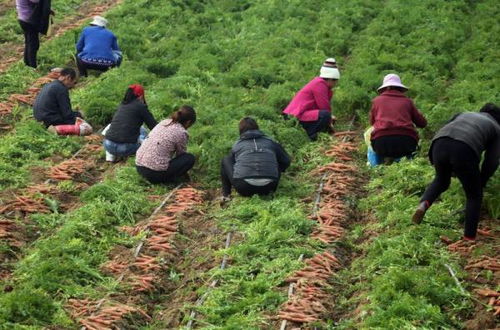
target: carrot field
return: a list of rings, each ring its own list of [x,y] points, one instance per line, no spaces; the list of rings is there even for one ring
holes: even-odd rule
[[[457,112],[476,111],[487,101],[500,105],[500,7],[495,0],[386,0],[237,1],[221,0],[51,0],[56,14],[55,35],[42,39],[37,70],[24,66],[22,59],[22,34],[11,1],[0,0],[0,199],[0,329],[496,329],[500,325],[500,172],[492,176],[485,190],[477,241],[462,242],[465,195],[456,178],[418,226],[410,220],[423,192],[435,174],[427,156],[433,134]],[[151,186],[136,172],[134,157],[118,163],[105,162],[100,129],[109,123],[128,85],[137,83],[145,87],[148,105],[157,120],[166,118],[183,103],[193,105],[199,118],[190,130],[189,149],[197,158],[188,183]],[[73,58],[77,36],[95,14],[106,16],[125,56],[121,67],[82,78],[71,92],[72,106],[81,110],[96,132],[88,137],[55,136],[33,119],[31,104],[43,85],[57,78],[51,68],[75,65]],[[408,94],[430,122],[422,132],[417,158],[368,169],[363,132],[369,125],[370,104],[385,74],[398,73],[409,88]],[[283,145],[292,158],[292,165],[282,176],[278,190],[272,196],[247,198],[234,195],[226,207],[220,207],[220,162],[238,138],[238,121],[247,115],[256,119],[262,131]],[[312,143],[296,119],[283,120],[281,113],[296,92],[316,75],[326,57],[335,57],[342,75],[331,102],[337,119],[335,135],[322,134]]]

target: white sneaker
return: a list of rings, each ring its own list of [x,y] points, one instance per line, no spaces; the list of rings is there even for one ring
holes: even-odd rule
[[[106,154],[106,161],[109,162],[115,162],[116,160],[116,156],[112,154],[107,151],[105,152]]]

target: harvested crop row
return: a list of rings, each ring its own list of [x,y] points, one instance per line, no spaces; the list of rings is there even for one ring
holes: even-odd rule
[[[118,254],[111,260],[101,266],[102,271],[117,277],[126,289],[128,295],[134,294],[153,292],[157,284],[161,282],[161,273],[165,268],[167,261],[176,257],[177,252],[173,243],[174,237],[178,231],[178,215],[190,211],[197,205],[203,202],[201,192],[191,187],[187,187],[176,191],[174,202],[167,206],[162,214],[133,227],[122,227],[124,231],[133,236],[146,232],[146,238],[137,249],[131,250],[129,255]],[[70,301],[67,305],[73,316],[80,324],[88,329],[113,329],[123,324],[125,315],[132,313],[139,313],[149,320],[150,316],[138,308],[126,305],[121,305],[119,310],[111,308],[101,308],[101,305],[108,305],[112,303],[105,299],[98,304],[89,304],[89,300]],[[81,304],[87,306],[82,311]]]
[[[343,142],[334,146],[325,152],[326,156],[334,157],[335,161],[313,171],[313,175],[325,173],[324,179],[325,183],[322,187],[320,208],[317,213],[312,215],[311,219],[317,221],[318,225],[310,236],[328,245],[343,236],[345,230],[342,226],[348,218],[348,209],[342,199],[356,189],[356,174],[357,170],[354,165],[344,163],[352,160],[350,154],[358,149],[354,142]],[[327,252],[323,252],[305,261],[306,266],[289,277],[286,281],[293,284],[296,291],[286,303],[282,305],[278,314],[278,318],[283,320],[282,329],[286,328],[286,321],[298,323],[307,323],[319,321],[333,305],[329,293],[331,286],[328,281],[334,272],[343,267],[336,256]],[[338,132],[336,137],[354,137],[356,132]]]
[[[449,251],[457,254],[466,259],[467,262],[464,269],[471,274],[470,279],[477,283],[481,283],[481,287],[473,290],[478,296],[479,300],[483,301],[485,306],[492,311],[494,316],[500,315],[500,292],[487,286],[496,287],[500,278],[500,261],[498,247],[496,243],[498,235],[494,231],[484,226],[482,229],[478,229],[478,235],[483,239],[475,241],[471,241],[459,240],[455,242],[444,236],[441,237],[441,241],[446,244]],[[494,255],[492,256],[484,255],[474,256],[474,251],[480,249],[485,249]],[[487,247],[490,243],[494,248]],[[490,281],[487,277],[491,277]]]
[[[7,101],[0,103],[0,116],[8,115],[8,114],[12,113],[12,109],[17,106],[18,103],[23,103],[28,105],[32,105],[38,93],[43,85],[51,82],[59,77],[60,73],[59,71],[51,71],[46,75],[38,79],[28,88],[27,93],[23,94],[14,94],[10,95]]]

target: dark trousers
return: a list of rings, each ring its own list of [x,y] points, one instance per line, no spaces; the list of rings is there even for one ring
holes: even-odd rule
[[[255,194],[262,195],[266,195],[276,190],[278,185],[279,179],[275,180],[264,186],[255,186],[248,183],[243,179],[234,179],[233,176],[234,168],[234,164],[231,155],[224,157],[221,163],[221,171],[222,191],[224,196],[230,196],[232,187],[241,195],[247,197],[251,196]]]
[[[318,121],[306,122],[300,121],[301,126],[306,130],[306,132],[311,140],[315,141],[319,132],[327,132],[331,122],[331,113],[326,110],[319,110]]]
[[[76,118],[82,118],[83,120],[83,115],[78,111],[73,111],[73,118],[67,119],[57,119],[43,120],[45,127],[61,125],[74,125],[76,122]]]
[[[415,151],[417,147],[417,140],[410,136],[402,135],[389,135],[380,137],[371,141],[373,149],[378,156],[383,157],[399,158],[405,156],[410,158]]]
[[[75,55],[75,58],[77,66],[80,76],[88,77],[88,73],[87,70],[95,70],[104,72],[115,66],[120,66],[117,64],[108,65],[100,64],[96,64],[83,62],[79,57],[78,55]]]
[[[195,160],[194,155],[188,153],[184,153],[175,158],[170,161],[168,169],[165,171],[157,171],[144,167],[140,166],[136,166],[138,173],[151,183],[155,184],[162,183],[167,183],[172,182],[184,175],[194,166]]]
[[[469,238],[475,238],[478,225],[483,193],[479,166],[480,160],[474,151],[466,144],[460,141],[445,137],[435,141],[432,146],[431,154],[436,173],[434,181],[429,185],[420,201],[428,201],[430,205],[439,197],[441,193],[447,190],[450,184],[452,173],[455,173],[461,183],[466,195],[467,202],[466,203],[465,228],[464,235]]]
[[[23,31],[24,36],[25,40],[24,55],[24,63],[28,66],[35,68],[37,67],[37,62],[36,58],[38,50],[40,45],[39,38],[39,32],[37,28],[33,25],[23,21],[19,20],[20,25]]]

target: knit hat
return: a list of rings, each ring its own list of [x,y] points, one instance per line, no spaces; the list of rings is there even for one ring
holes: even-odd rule
[[[139,97],[144,96],[144,89],[142,85],[138,84],[132,84],[134,85],[130,85],[129,87],[133,92],[136,97]]]
[[[93,20],[90,24],[102,27],[107,27],[105,26],[109,23],[108,22],[104,17],[100,16],[95,16],[94,15]]]
[[[336,62],[334,58],[327,58],[324,62],[320,70],[320,77],[322,78],[333,79],[338,80],[340,77],[340,73],[338,69],[337,68]]]
[[[400,77],[396,74],[388,74],[384,77],[383,82],[383,84],[376,90],[379,91],[386,87],[392,86],[393,87],[398,87],[408,90],[408,87],[407,87],[401,83],[401,81]]]

